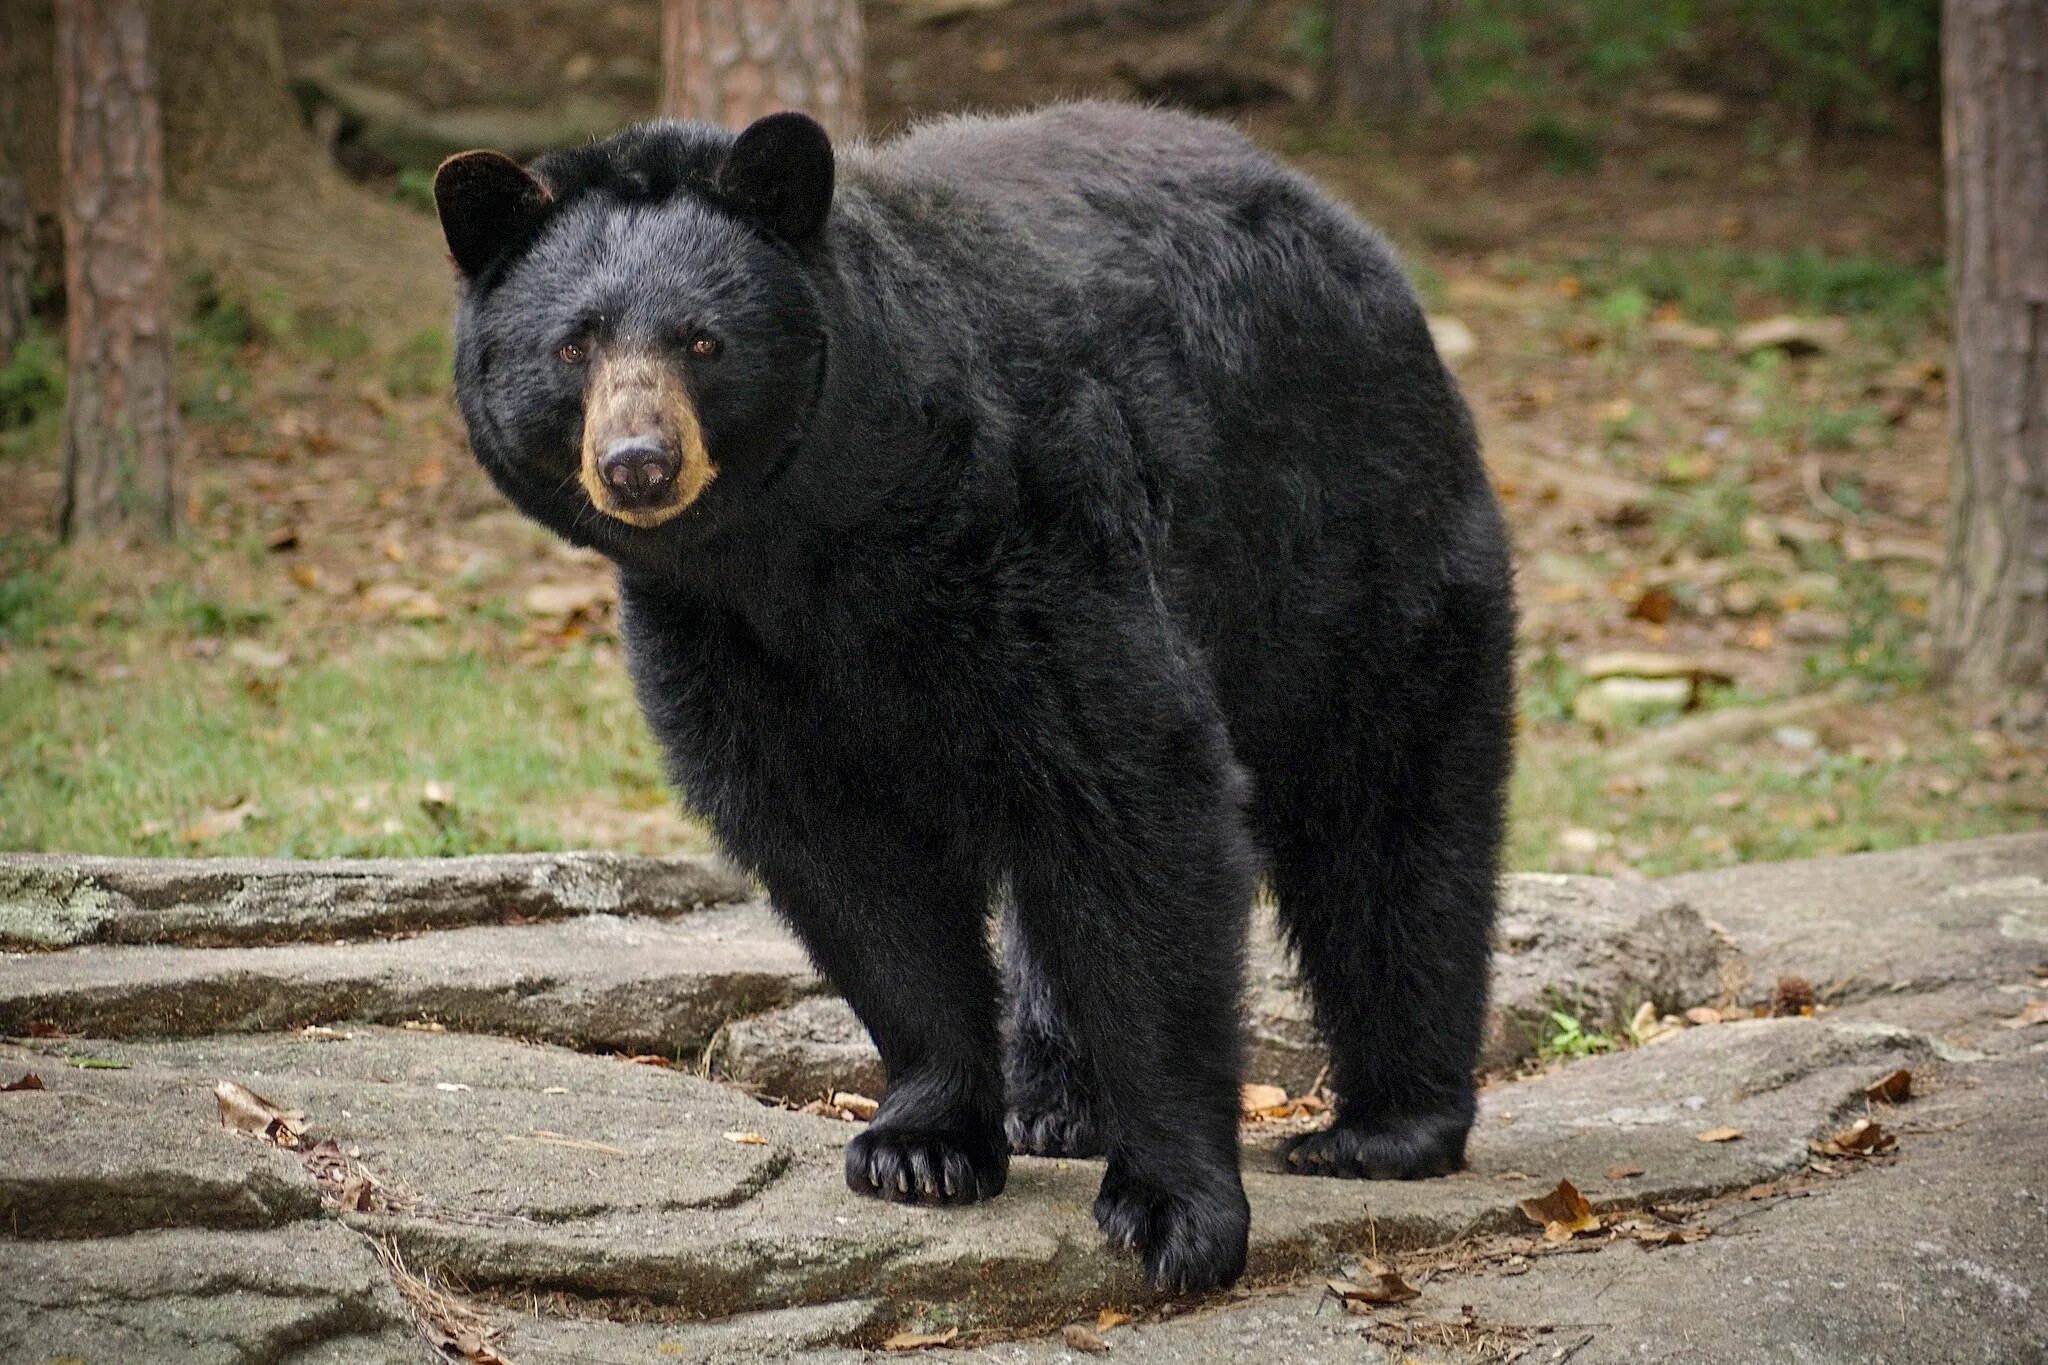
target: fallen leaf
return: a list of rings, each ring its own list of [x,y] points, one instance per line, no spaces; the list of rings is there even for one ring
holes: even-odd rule
[[[1744,1136],[1741,1130],[1728,1126],[1715,1128],[1696,1134],[1696,1140],[1703,1143],[1721,1143],[1738,1140]]]
[[[675,1063],[671,1058],[658,1054],[637,1054],[625,1056],[624,1060],[631,1064],[666,1069],[675,1069]]]
[[[2017,1015],[2004,1021],[2002,1026],[2008,1029],[2015,1029],[2048,1024],[2048,999],[2038,999],[2028,1003]]]
[[[1605,1169],[1603,1175],[1610,1180],[1619,1180],[1635,1177],[1644,1174],[1643,1168],[1630,1165],[1619,1165]]]
[[[614,590],[609,579],[593,579],[574,583],[542,583],[529,588],[524,595],[523,604],[530,614],[542,617],[571,617],[581,614],[594,614],[611,600]]]
[[[424,1020],[407,1020],[402,1024],[402,1028],[407,1031],[436,1034],[445,1034],[447,1030],[446,1026],[439,1022]]]
[[[281,1147],[296,1149],[300,1147],[306,1118],[302,1111],[287,1111],[236,1082],[223,1079],[217,1085],[214,1092],[221,1124],[230,1130],[252,1134]]]
[[[1896,1138],[1877,1122],[1868,1118],[1858,1120],[1848,1127],[1835,1133],[1825,1142],[1809,1143],[1810,1149],[1822,1155],[1842,1157],[1856,1157],[1882,1154],[1896,1147]]]
[[[242,799],[229,806],[205,810],[194,820],[179,831],[178,837],[183,842],[196,845],[211,842],[241,831],[250,819],[260,814],[258,807],[248,799]]]
[[[848,1113],[861,1120],[871,1120],[878,1108],[878,1102],[870,1097],[854,1092],[837,1091],[832,1094],[830,1101],[832,1106]]]
[[[1689,1023],[1702,1026],[1716,1024],[1722,1022],[1722,1016],[1720,1011],[1711,1007],[1695,1007],[1686,1011],[1684,1016]]]
[[[1579,1233],[1599,1230],[1603,1224],[1579,1190],[1568,1180],[1560,1180],[1555,1189],[1542,1197],[1521,1200],[1518,1207],[1532,1222],[1542,1225],[1545,1241],[1566,1242]]]
[[[1710,1230],[1702,1227],[1665,1227],[1638,1230],[1634,1235],[1638,1244],[1647,1250],[1662,1247],[1686,1244],[1705,1240],[1710,1234]]]
[[[886,1351],[909,1351],[944,1346],[958,1337],[958,1328],[949,1328],[942,1332],[930,1333],[900,1332],[882,1341],[882,1349]]]
[[[345,1178],[337,1197],[340,1206],[348,1210],[361,1212],[369,1210],[374,1186],[369,1180],[360,1175],[351,1175]]]
[[[27,1072],[19,1079],[0,1087],[0,1093],[38,1090],[42,1090],[46,1088],[39,1076],[32,1072]]]
[[[731,1131],[723,1134],[724,1138],[728,1141],[743,1145],[766,1145],[767,1139],[758,1132],[746,1131]]]
[[[1106,1332],[1116,1327],[1132,1321],[1131,1315],[1109,1308],[1103,1308],[1098,1314],[1096,1321],[1096,1332]]]
[[[1659,586],[1646,589],[1636,598],[1629,611],[1629,617],[1655,625],[1661,625],[1669,622],[1676,608],[1676,599],[1668,589]]]
[[[1392,1269],[1374,1261],[1366,1261],[1361,1266],[1358,1279],[1332,1279],[1325,1281],[1329,1291],[1340,1299],[1351,1312],[1369,1312],[1371,1306],[1406,1302],[1419,1296],[1420,1291],[1408,1283]]]
[[[1864,1088],[1866,1099],[1871,1102],[1894,1104],[1902,1102],[1911,1097],[1912,1078],[1910,1071],[1902,1068],[1895,1070]]]
[[[1800,976],[1780,976],[1775,987],[1770,1013],[1774,1017],[1798,1017],[1811,1011],[1816,1002],[1815,989],[1809,981]]]
[[[228,647],[228,654],[231,659],[258,670],[273,671],[284,668],[289,662],[289,657],[284,651],[262,645],[254,641],[244,640],[235,642]]]
[[[316,1041],[345,1041],[354,1037],[351,1033],[325,1026],[309,1025],[300,1030],[300,1037]]]
[[[1287,1091],[1276,1085],[1248,1083],[1241,1087],[1241,1109],[1247,1115],[1255,1115],[1264,1110],[1286,1104],[1289,1098]]]
[[[1065,1344],[1068,1348],[1090,1354],[1103,1354],[1109,1350],[1108,1344],[1093,1329],[1081,1324],[1069,1324],[1063,1328],[1062,1336]]]

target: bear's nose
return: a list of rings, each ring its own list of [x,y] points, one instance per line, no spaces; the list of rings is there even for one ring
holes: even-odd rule
[[[676,452],[659,439],[647,435],[618,438],[606,446],[598,462],[599,477],[622,506],[639,506],[659,502],[668,497],[677,477],[680,462]]]

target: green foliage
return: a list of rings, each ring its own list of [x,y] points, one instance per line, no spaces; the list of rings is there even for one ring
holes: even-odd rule
[[[1916,646],[1921,633],[1917,623],[1902,611],[1900,602],[1880,570],[1868,561],[1844,561],[1838,569],[1846,611],[1847,631],[1840,642],[1808,658],[1809,673],[1824,681],[1852,680],[1907,689],[1918,689],[1926,683],[1926,666]],[[1834,494],[1840,499],[1844,490],[1837,489]]]
[[[1614,249],[1576,259],[1572,270],[1591,289],[1608,298],[1626,290],[1638,291],[1651,305],[1673,304],[1691,321],[1727,327],[1749,310],[1782,309],[1799,313],[1840,315],[1895,347],[1917,339],[1946,312],[1946,274],[1940,266],[1922,266],[1869,255],[1831,255],[1810,247],[1788,252],[1762,252],[1710,246],[1690,249]]]
[[[1522,138],[1527,145],[1542,156],[1546,168],[1554,174],[1589,174],[1598,169],[1602,153],[1598,134],[1547,111],[1536,116],[1523,129]]]
[[[1557,1060],[1572,1060],[1615,1050],[1617,1045],[1614,1039],[1601,1031],[1586,1029],[1577,1015],[1561,1010],[1554,1010],[1549,1013],[1551,1030],[1539,1039],[1539,1060],[1546,1062]]]
[[[399,170],[392,192],[393,199],[406,207],[430,214],[437,210],[433,192],[434,176],[426,171],[411,167]]]
[[[1573,701],[1585,681],[1583,674],[1569,661],[1554,650],[1547,649],[1526,665],[1519,693],[1522,716],[1530,723],[1560,722],[1571,718]]]
[[[1883,124],[1889,96],[1925,101],[1934,90],[1938,71],[1939,0],[1449,0],[1426,43],[1439,94],[1454,110],[1502,97],[1547,104],[1569,94],[1591,103],[1622,94],[1651,79],[1719,88],[1733,95],[1768,97],[1802,118],[1849,128]]]
[[[1741,554],[1745,548],[1743,525],[1756,508],[1746,480],[1737,475],[1698,485],[1658,489],[1652,512],[1665,551],[1689,547],[1705,557],[1729,557]]]
[[[395,397],[415,397],[445,391],[452,385],[452,348],[447,331],[439,328],[429,328],[416,333],[390,354],[385,363],[384,376],[386,387]]]
[[[39,327],[32,325],[10,361],[0,368],[0,431],[18,430],[35,425],[46,416],[61,410],[65,391],[63,359],[59,342]]]

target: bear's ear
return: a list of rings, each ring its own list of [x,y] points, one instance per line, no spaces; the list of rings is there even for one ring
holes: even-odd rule
[[[434,196],[440,222],[455,266],[466,277],[474,277],[491,264],[515,239],[534,227],[551,201],[551,195],[538,179],[510,158],[493,151],[471,151],[451,156],[441,163],[434,180]]]
[[[717,171],[715,183],[718,195],[786,241],[801,242],[815,235],[825,222],[833,192],[834,157],[828,136],[819,124],[801,113],[785,112],[766,116],[747,127],[727,151]]]

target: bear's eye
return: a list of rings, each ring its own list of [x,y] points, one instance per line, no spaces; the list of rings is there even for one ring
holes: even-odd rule
[[[574,342],[569,342],[564,344],[557,350],[558,358],[564,363],[570,365],[580,365],[586,360],[586,352],[583,346]]]
[[[699,358],[711,358],[719,354],[722,348],[721,342],[715,337],[700,333],[689,343],[689,350],[692,355]]]

